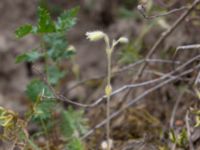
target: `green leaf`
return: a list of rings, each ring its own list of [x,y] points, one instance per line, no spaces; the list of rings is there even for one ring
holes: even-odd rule
[[[65,76],[65,72],[64,71],[60,71],[58,67],[54,66],[49,66],[47,70],[48,74],[48,79],[49,83],[53,84],[57,84],[59,80]]]
[[[198,116],[195,116],[195,120],[196,122],[194,127],[200,127],[200,116],[196,115]]]
[[[184,128],[183,128],[179,136],[178,137],[177,143],[178,145],[183,147],[186,146],[187,142],[188,142],[187,133],[186,129]]]
[[[33,115],[32,119],[35,121],[47,120],[51,118],[53,110],[53,108],[54,108],[56,104],[55,101],[51,100],[47,100],[45,99],[41,101],[36,105],[34,114]]]
[[[26,91],[26,95],[27,93],[28,98],[34,102],[36,102],[38,97],[42,92],[43,91],[44,91],[44,95],[47,96],[52,96],[52,94],[49,89],[48,86],[47,86],[41,81],[37,79],[33,79],[28,85]]]
[[[174,130],[170,130],[169,135],[169,139],[174,143],[176,143],[177,140],[176,137]]]
[[[58,33],[54,33],[56,34],[49,34],[44,36],[44,40],[45,40],[47,46],[48,52],[49,57],[53,59],[51,60],[57,61],[58,59],[63,58],[63,56],[68,45],[66,41],[66,39],[65,35]]]
[[[76,17],[78,13],[79,9],[79,7],[74,7],[76,8],[73,8],[69,10],[62,13],[58,18],[56,26],[57,31],[65,31],[69,29],[75,25],[76,23]]]
[[[49,12],[45,9],[41,7],[38,8],[39,19],[37,27],[37,33],[51,33],[56,31],[55,29],[55,25],[53,21],[50,16]]]
[[[79,138],[74,138],[68,143],[67,148],[69,150],[84,150],[84,146]]]
[[[83,118],[83,111],[81,111],[73,110],[70,106],[66,112],[65,110],[62,114],[62,117],[61,130],[63,134],[66,138],[69,137],[75,136],[76,137],[80,137],[78,136],[84,134],[87,130],[87,120]]]
[[[39,58],[43,55],[38,52],[34,50],[33,51],[25,53],[22,54],[16,57],[16,63],[27,62],[33,62],[39,59]]]
[[[33,79],[28,85],[26,91],[26,93],[29,99],[33,102],[34,102],[34,113],[32,115],[32,119],[35,121],[47,120],[48,119],[51,117],[53,108],[55,107],[55,101],[51,99],[52,100],[45,99],[47,98],[39,99],[39,97],[42,93],[45,96],[52,97],[53,95],[49,89],[47,85],[46,85],[41,81],[37,79]]]
[[[75,52],[69,51],[67,51],[68,45],[66,37],[66,35],[61,33],[54,33],[46,35],[43,37],[46,45],[46,49],[48,49],[48,55],[53,61],[57,61],[64,58],[69,58],[75,54]]]
[[[27,35],[32,32],[32,25],[27,24],[25,25],[24,25],[18,28],[15,32],[17,38],[21,38]]]

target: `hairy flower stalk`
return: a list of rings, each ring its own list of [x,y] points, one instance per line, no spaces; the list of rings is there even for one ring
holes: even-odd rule
[[[110,101],[112,90],[111,82],[111,78],[112,74],[111,73],[111,69],[112,53],[115,47],[118,43],[128,43],[128,39],[125,37],[120,37],[117,41],[113,40],[112,45],[110,45],[110,41],[108,37],[104,32],[100,31],[94,31],[92,32],[88,32],[86,33],[87,39],[89,39],[91,41],[97,41],[103,39],[104,39],[106,45],[106,49],[107,61],[107,84],[105,88],[105,93],[107,97],[106,113],[107,119],[106,127],[107,141],[107,146],[106,150],[110,150],[112,146],[110,136]]]
[[[110,141],[109,143],[110,139],[110,118],[109,120],[110,112],[110,96],[112,92],[111,79],[111,58],[113,50],[114,47],[112,45],[112,49],[110,46],[108,41],[106,39],[105,41],[107,46],[106,46],[107,62],[107,84],[105,89],[105,93],[107,97],[107,104],[106,108],[107,120],[108,118],[106,126],[107,134],[107,150],[110,150],[111,148]]]

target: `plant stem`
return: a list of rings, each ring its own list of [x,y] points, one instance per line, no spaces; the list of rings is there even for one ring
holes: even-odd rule
[[[48,53],[46,47],[45,48],[44,34],[41,34],[40,45],[44,53],[44,71],[48,82],[49,78],[48,73],[48,62],[49,58],[48,57]]]
[[[110,112],[110,94],[111,94],[110,92],[107,96],[107,107],[106,105],[107,119],[108,119],[107,122],[106,126],[107,134],[107,143],[108,145],[107,150],[110,150],[111,147],[110,142],[110,118],[109,120]],[[107,72],[108,70],[107,77],[107,86],[111,87],[111,57],[112,49],[109,49],[107,52],[107,64],[108,62],[107,70],[108,68]]]

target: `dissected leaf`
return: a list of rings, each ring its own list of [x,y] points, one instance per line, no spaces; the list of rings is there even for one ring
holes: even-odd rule
[[[49,66],[47,70],[48,74],[48,79],[49,83],[54,84],[58,83],[59,80],[64,77],[65,73],[64,71],[60,71],[58,67],[54,66]]]
[[[48,86],[45,85],[42,81],[35,79],[33,79],[28,85],[26,91],[26,93],[30,100],[32,100],[34,102],[36,101],[38,97],[41,93],[43,91],[44,91],[44,95],[47,96],[52,96],[52,94],[49,89]]]
[[[34,111],[34,113],[32,119],[36,121],[38,120],[38,121],[42,120],[46,120],[50,118],[51,118],[53,108],[55,107],[55,101],[51,100],[45,100],[45,99],[41,101],[35,106]]]
[[[81,111],[73,110],[70,106],[66,112],[65,110],[62,114],[62,117],[61,130],[63,134],[65,137],[69,137],[73,136],[77,137],[81,134],[83,134],[87,131],[87,127],[86,124],[87,120],[83,118],[83,112]]]
[[[50,118],[52,114],[52,110],[55,106],[55,101],[51,99],[52,100],[49,100],[45,98],[39,99],[39,97],[42,93],[45,96],[52,97],[53,94],[52,94],[47,85],[45,85],[42,81],[35,79],[30,82],[30,83],[27,87],[27,88],[26,92],[30,100],[34,102],[33,110],[34,110],[33,114],[32,115],[32,119],[36,121],[39,120],[45,120]]]
[[[39,59],[40,57],[41,59],[42,54],[34,50],[33,51],[25,53],[22,54],[16,57],[16,63],[25,62],[33,62]]]
[[[40,33],[51,33],[56,31],[55,25],[53,21],[50,16],[49,12],[45,9],[41,7],[38,8],[39,19],[37,27],[37,32]]]
[[[15,32],[17,38],[21,38],[27,35],[32,32],[32,25],[26,24],[18,28]]]
[[[53,34],[49,35],[46,35],[44,40],[45,40],[46,43],[48,47],[48,53],[49,57],[53,59],[55,61],[59,59],[60,58],[62,58],[68,45],[66,41],[66,39],[64,35],[58,34]]]
[[[67,50],[68,46],[67,40],[65,34],[59,33],[52,33],[54,34],[49,34],[44,36],[44,40],[46,45],[46,47],[48,50],[48,56],[54,61],[55,61],[65,58],[69,58],[75,54],[75,52],[73,51],[69,51]]]
[[[76,8],[73,8],[69,10],[62,13],[58,18],[56,26],[57,31],[65,31],[69,29],[73,26],[75,25],[76,21],[76,17],[78,13],[79,9],[79,7],[74,7]]]

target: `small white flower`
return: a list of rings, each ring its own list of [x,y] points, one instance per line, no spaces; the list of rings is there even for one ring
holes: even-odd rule
[[[92,32],[88,32],[86,33],[87,39],[89,39],[91,41],[97,41],[103,39],[105,37],[105,33],[101,31],[94,31]]]
[[[119,43],[128,43],[129,42],[128,38],[124,37],[120,37],[118,40]]]
[[[104,150],[106,150],[108,147],[108,142],[107,141],[103,141],[101,144],[101,148]],[[113,140],[111,139],[109,139],[109,147],[112,148],[113,146]]]
[[[66,49],[69,51],[75,52],[76,50],[74,46],[72,45],[68,45],[70,46]]]

